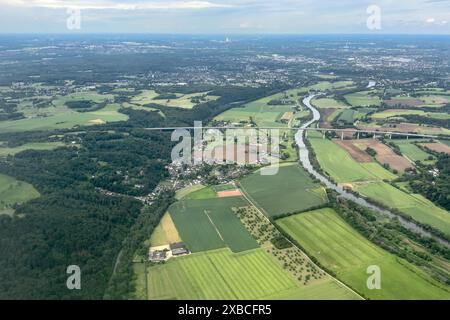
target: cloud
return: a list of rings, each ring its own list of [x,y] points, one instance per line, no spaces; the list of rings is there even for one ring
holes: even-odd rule
[[[71,1],[63,0],[0,0],[0,4],[2,4],[19,7],[38,8],[60,9],[69,8],[100,10],[150,10],[173,9],[196,9],[223,8],[234,7],[234,5],[222,4],[205,1],[143,1],[125,2],[127,1],[114,2],[106,0],[100,0],[95,3],[93,1],[81,0],[75,0]]]

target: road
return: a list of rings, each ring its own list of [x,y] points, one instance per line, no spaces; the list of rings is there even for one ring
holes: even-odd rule
[[[450,246],[449,242],[432,234],[419,225],[407,220],[400,216],[390,211],[383,209],[368,202],[364,199],[344,190],[344,188],[333,183],[327,178],[315,170],[309,159],[309,151],[306,145],[305,145],[303,136],[306,128],[319,121],[321,116],[318,110],[311,105],[311,100],[317,95],[311,95],[303,99],[303,104],[311,110],[314,118],[301,126],[301,127],[295,136],[295,140],[299,148],[299,158],[301,163],[305,169],[324,184],[328,188],[334,190],[339,193],[341,197],[352,201],[360,205],[380,213],[391,218],[398,218],[399,221],[404,227],[421,235],[434,238],[442,244],[448,247]]]

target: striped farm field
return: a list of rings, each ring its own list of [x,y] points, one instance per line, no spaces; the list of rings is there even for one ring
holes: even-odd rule
[[[336,273],[337,277],[366,297],[373,299],[450,299],[450,288],[437,282],[418,268],[404,260],[396,257],[367,240],[343,220],[338,215],[333,209],[323,209],[300,214],[277,220],[278,225],[301,245],[310,256],[314,256],[322,265]],[[381,290],[368,290],[366,282],[368,278],[367,268],[374,265],[380,267],[381,273]]]
[[[243,253],[234,254],[227,249],[222,249],[189,255],[171,260],[165,264],[152,267],[148,269],[148,298],[152,300],[157,299],[221,300],[264,299],[307,299],[308,297],[320,299],[330,299],[334,297],[345,299],[351,299],[356,297],[350,291],[338,285],[329,278],[319,283],[303,287],[292,278],[275,262],[271,256],[261,249],[254,250]]]

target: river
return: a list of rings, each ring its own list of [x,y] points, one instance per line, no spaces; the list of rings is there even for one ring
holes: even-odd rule
[[[305,130],[304,129],[319,121],[321,116],[318,110],[311,105],[311,100],[317,95],[310,95],[303,100],[303,104],[311,110],[314,118],[301,126],[301,127],[295,136],[295,140],[299,148],[299,158],[301,163],[305,169],[324,184],[327,188],[332,189],[339,193],[341,197],[352,201],[360,205],[380,213],[391,218],[398,218],[400,222],[404,227],[421,235],[434,238],[442,244],[448,246],[450,246],[449,242],[433,235],[422,227],[413,222],[409,221],[398,215],[392,212],[371,204],[363,198],[355,195],[344,190],[344,188],[333,183],[327,178],[315,170],[310,161],[309,156],[309,151],[304,142],[303,135]]]

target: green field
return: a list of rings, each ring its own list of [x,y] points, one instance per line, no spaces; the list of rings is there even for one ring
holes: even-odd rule
[[[353,81],[339,81],[333,82],[327,81],[323,81],[308,87],[306,88],[309,90],[323,91],[330,90],[336,90],[345,88],[347,89],[353,86]]]
[[[446,113],[428,112],[423,111],[425,110],[394,110],[396,111],[390,110],[391,111],[385,110],[387,111],[378,112],[370,116],[374,119],[386,119],[392,117],[397,117],[405,115],[417,115],[429,118],[438,119],[450,119],[450,115]]]
[[[287,124],[279,122],[278,119],[286,112],[291,112],[296,105],[296,101],[298,97],[291,98],[294,102],[288,105],[270,105],[268,104],[271,100],[283,98],[284,94],[277,94],[248,103],[240,108],[233,108],[219,115],[214,119],[217,121],[226,121],[231,123],[238,124],[243,121],[250,123],[251,120],[261,127],[287,127]]]
[[[358,92],[345,95],[345,99],[347,100],[350,105],[358,107],[359,106],[380,106],[381,104],[381,100],[376,94],[378,93],[375,91],[360,91],[362,92]]]
[[[409,215],[416,220],[422,223],[428,224],[445,233],[450,235],[450,213],[447,211],[438,207],[421,195],[413,194],[409,194],[398,189],[384,182],[378,182],[358,185],[355,190],[363,195],[378,201],[389,207],[397,209]]]
[[[197,191],[195,191],[187,195],[182,199],[186,200],[195,200],[208,199],[217,198],[217,195],[215,190],[211,187],[205,187]]]
[[[312,133],[308,136],[316,155],[316,156],[323,170],[329,174],[334,180],[340,183],[344,183],[362,181],[370,181],[387,179],[391,180],[396,178],[396,176],[382,167],[382,166],[375,162],[371,163],[360,163],[354,160],[348,152],[344,150],[332,141],[327,139],[323,139],[321,134],[317,133]]]
[[[28,150],[53,150],[59,147],[65,146],[65,144],[61,142],[46,142],[42,143],[29,143],[16,147],[4,147],[0,145],[0,157],[5,157],[9,155],[14,155],[23,151]]]
[[[233,207],[241,207],[249,205],[242,197],[234,197],[232,198],[222,198],[198,200],[182,200],[172,205],[168,210],[170,213],[180,236],[187,245],[191,251],[196,252],[222,248],[226,246],[230,247],[233,252],[237,252],[257,248],[257,243],[243,226],[232,210]]]
[[[118,112],[120,105],[116,104],[111,104],[99,110],[88,112],[77,112],[65,107],[52,107],[52,111],[47,116],[28,118],[10,121],[0,121],[0,133],[5,132],[12,132],[38,130],[47,130],[71,128],[78,126],[102,124],[110,122],[123,121],[128,120],[128,116]]]
[[[12,206],[16,204],[25,202],[39,197],[40,195],[38,191],[31,185],[25,182],[19,181],[12,177],[6,175],[0,174],[0,214],[8,214],[10,215],[14,213]]]
[[[316,98],[312,100],[312,104],[316,107],[320,109],[328,108],[343,109],[351,107],[349,106],[344,103],[340,101],[338,101],[332,98]]]
[[[146,268],[144,263],[133,263],[133,272],[135,277],[133,283],[135,289],[134,292],[134,297],[132,297],[136,300],[147,300]]]
[[[359,108],[357,109],[347,109],[341,112],[337,118],[338,119],[335,120],[344,122],[348,124],[353,124],[354,122],[363,118],[368,114],[377,109],[371,108]]]
[[[402,154],[406,156],[408,158],[413,161],[427,161],[427,160],[430,155],[421,149],[413,143],[415,141],[407,140],[390,140],[394,143],[399,147]]]
[[[288,125],[279,121],[282,115],[286,112],[292,112],[297,105],[302,95],[308,93],[308,88],[300,88],[292,89],[256,100],[246,104],[241,107],[233,108],[217,116],[214,120],[221,121],[225,121],[237,124],[243,122],[250,122],[250,119],[261,127],[287,127]],[[286,104],[278,105],[274,105],[268,104],[272,101],[282,99],[287,100]],[[305,115],[305,111],[296,113],[294,117],[300,117]]]
[[[273,175],[264,176],[258,171],[242,179],[240,183],[243,190],[262,210],[267,216],[272,217],[287,213],[299,212],[307,209],[327,202],[325,191],[319,184],[314,183],[304,169],[297,164],[288,164],[286,165],[281,165],[277,174]]]
[[[340,279],[370,299],[450,299],[450,293],[449,289],[438,283],[419,269],[406,261],[396,257],[373,244],[353,229],[331,209],[326,208],[319,210],[301,214],[278,220],[277,224],[299,243],[308,253],[316,258],[321,264],[335,272]],[[381,290],[368,290],[366,283],[368,276],[366,269],[373,264],[379,266],[381,271]]]
[[[317,284],[313,283],[308,286],[301,286],[293,279],[273,260],[271,256],[261,249],[238,254],[233,254],[227,249],[199,253],[170,260],[168,263],[149,268],[148,279],[148,299],[157,299],[221,300],[270,299],[334,299],[351,299],[355,297],[351,292],[340,286],[330,279]]]
[[[143,90],[142,92],[131,99],[131,105],[143,106],[147,104],[156,104],[168,107],[175,107],[187,109],[191,109],[197,104],[192,101],[193,98],[203,97],[202,103],[218,99],[218,96],[214,96],[208,95],[208,92],[201,92],[197,93],[187,94],[174,93],[177,97],[173,99],[157,99],[160,94],[152,90]]]

